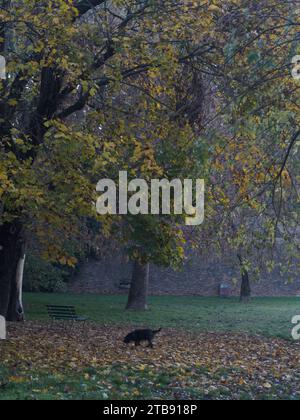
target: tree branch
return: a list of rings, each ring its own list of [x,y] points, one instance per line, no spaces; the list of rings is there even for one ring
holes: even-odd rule
[[[74,6],[78,9],[80,17],[81,16],[83,15],[92,9],[106,2],[104,1],[106,0],[79,0],[74,2]]]
[[[289,144],[289,146],[285,155],[285,157],[281,167],[281,169],[276,179],[276,183],[281,178],[283,173],[285,169],[289,158],[291,154],[293,148],[300,135],[300,130],[299,130],[295,132]]]

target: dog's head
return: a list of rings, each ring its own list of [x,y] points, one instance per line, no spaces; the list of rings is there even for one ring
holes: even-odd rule
[[[132,339],[130,334],[128,335],[124,338],[123,342],[126,344],[130,343],[130,342]]]

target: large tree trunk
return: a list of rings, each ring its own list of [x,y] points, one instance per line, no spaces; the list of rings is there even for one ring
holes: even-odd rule
[[[243,258],[239,255],[238,256],[240,262],[241,268],[242,281],[241,286],[240,301],[243,303],[249,303],[249,302],[251,298],[251,291],[250,280],[248,271],[245,267],[243,262]]]
[[[142,264],[136,261],[135,260],[133,267],[132,279],[131,284],[128,300],[127,307],[128,310],[145,310],[148,308],[147,303],[148,296],[149,274],[149,264]]]
[[[0,315],[4,316],[9,321],[24,321],[24,313],[22,303],[22,288],[23,274],[25,259],[25,246],[22,234],[22,225],[17,222],[12,223],[7,223],[1,226],[0,227]]]

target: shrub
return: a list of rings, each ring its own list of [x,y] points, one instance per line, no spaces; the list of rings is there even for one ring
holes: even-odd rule
[[[67,283],[71,277],[71,273],[68,269],[57,266],[45,261],[39,257],[34,255],[27,255],[24,273],[24,291],[29,292],[48,292],[52,293],[57,292],[65,292],[67,288]]]

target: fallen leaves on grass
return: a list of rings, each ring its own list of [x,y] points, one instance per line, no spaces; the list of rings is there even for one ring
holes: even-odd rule
[[[277,339],[270,339],[262,337],[239,334],[196,333],[173,330],[165,330],[157,337],[154,350],[144,347],[137,348],[124,345],[122,339],[128,333],[128,329],[111,327],[106,327],[90,324],[85,328],[79,325],[65,328],[36,323],[14,324],[9,326],[9,341],[1,343],[0,364],[9,371],[5,383],[23,384],[32,381],[35,375],[47,374],[54,377],[52,388],[55,396],[62,398],[72,394],[74,384],[65,384],[62,392],[55,391],[55,382],[67,382],[66,377],[80,378],[81,396],[88,395],[103,399],[112,397],[127,398],[173,398],[177,399],[198,398],[236,399],[241,398],[300,398],[299,344]],[[42,394],[49,391],[49,384],[47,389],[31,389],[31,394]],[[93,394],[88,394],[92,388]]]

